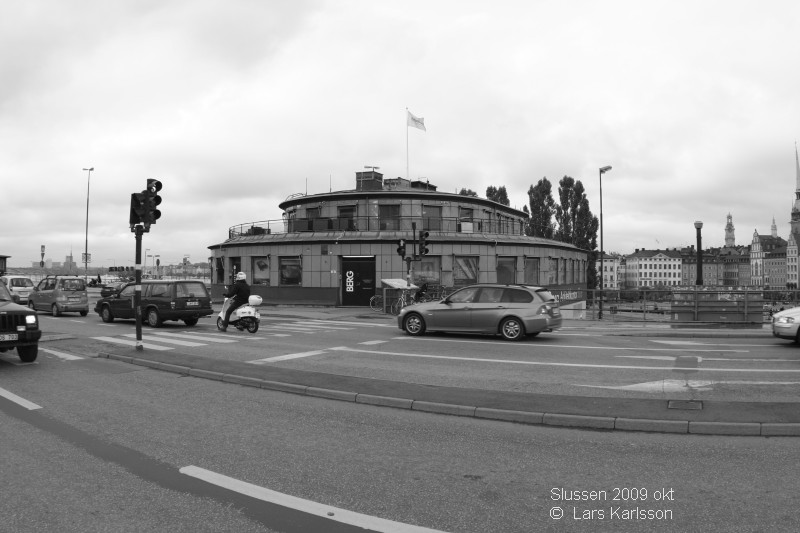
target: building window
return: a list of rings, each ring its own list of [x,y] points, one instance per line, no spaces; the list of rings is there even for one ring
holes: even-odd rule
[[[423,229],[435,231],[441,231],[442,227],[442,206],[436,206],[422,205]]]
[[[262,256],[260,257],[252,257],[252,263],[251,267],[252,275],[252,285],[263,285],[270,286],[269,263],[269,257]]]
[[[296,256],[294,257],[283,257],[279,258],[280,286],[298,286],[302,285],[302,264],[301,257]]]
[[[441,268],[441,258],[434,256],[423,256],[420,262],[414,271],[414,283],[419,286],[426,283],[430,286],[439,285],[441,280],[440,276]]]
[[[379,205],[379,230],[399,230],[400,214],[400,205]]]
[[[540,281],[539,269],[540,267],[540,258],[526,258],[524,265],[524,283],[531,285],[539,285]]]
[[[478,257],[468,256],[454,256],[454,286],[459,287],[474,284],[478,282]]]
[[[497,278],[497,283],[504,284],[511,284],[516,283],[516,257],[498,257],[497,260],[496,272]]]
[[[458,231],[465,233],[471,233],[474,231],[473,224],[473,209],[459,207],[459,216]]]
[[[356,206],[338,206],[338,220],[337,222],[339,230],[354,231],[356,230],[355,220]]]

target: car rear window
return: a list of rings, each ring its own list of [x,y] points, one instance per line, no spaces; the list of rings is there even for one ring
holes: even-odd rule
[[[85,290],[85,285],[84,280],[80,279],[66,279],[61,281],[60,285],[62,289],[70,291],[81,291]]]
[[[202,282],[182,282],[176,284],[176,297],[207,297],[208,293],[205,286]]]
[[[10,286],[15,287],[32,287],[33,285],[32,281],[27,278],[12,278],[8,281],[10,281]]]
[[[538,289],[536,292],[538,296],[544,300],[545,301],[550,301],[555,299],[553,295],[546,289]]]

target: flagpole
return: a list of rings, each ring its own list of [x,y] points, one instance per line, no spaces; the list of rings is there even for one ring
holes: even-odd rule
[[[407,107],[406,109],[407,113],[406,120],[406,138],[407,164],[407,168],[406,179],[409,180],[409,143],[408,122],[408,114],[409,112]]]

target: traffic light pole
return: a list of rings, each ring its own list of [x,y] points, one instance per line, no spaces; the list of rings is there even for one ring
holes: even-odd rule
[[[136,350],[143,351],[142,334],[141,292],[142,287],[141,282],[142,269],[141,246],[144,229],[142,225],[135,225],[135,239],[136,243],[135,254],[135,288],[133,305],[135,313],[136,333]]]

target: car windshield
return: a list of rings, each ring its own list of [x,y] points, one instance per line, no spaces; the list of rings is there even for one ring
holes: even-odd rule
[[[0,301],[13,301],[13,300],[9,292],[4,283],[0,282]]]

